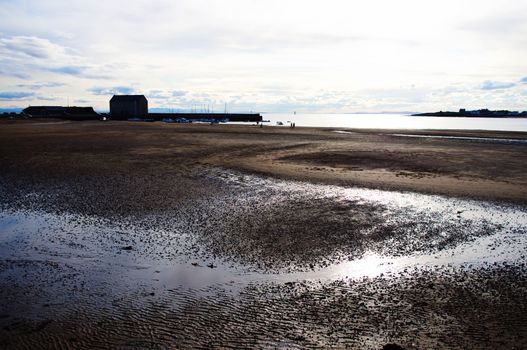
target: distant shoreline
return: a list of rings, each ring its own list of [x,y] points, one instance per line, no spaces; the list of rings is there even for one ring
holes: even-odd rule
[[[527,118],[527,111],[520,112],[516,111],[502,110],[498,110],[494,111],[486,109],[468,111],[464,109],[461,109],[457,112],[447,111],[431,112],[419,113],[411,114],[411,116],[420,116],[443,117],[454,117],[477,118],[517,118],[515,119]]]

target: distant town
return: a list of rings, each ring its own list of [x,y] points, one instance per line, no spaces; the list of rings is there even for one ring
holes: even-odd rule
[[[487,109],[473,110],[460,109],[458,112],[445,111],[433,112],[420,113],[416,114],[412,114],[412,116],[428,116],[451,117],[459,117],[498,118],[520,118],[527,117],[527,111],[520,112],[516,111],[502,110],[495,110],[495,111]]]

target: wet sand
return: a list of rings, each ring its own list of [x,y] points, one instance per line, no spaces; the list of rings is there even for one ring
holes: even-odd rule
[[[4,348],[240,348],[379,348],[391,342],[409,349],[438,348],[523,348],[527,337],[526,283],[527,179],[524,170],[527,158],[526,133],[468,131],[405,131],[312,129],[243,126],[100,122],[64,123],[0,123],[0,345]]]
[[[149,181],[158,181],[155,177],[174,176],[196,167],[211,165],[282,178],[329,184],[398,190],[524,203],[527,196],[527,181],[524,170],[527,159],[526,144],[527,134],[518,132],[462,131],[347,130],[304,128],[288,128],[229,125],[212,125],[114,122],[52,123],[39,122],[9,123],[4,121],[0,130],[3,173],[39,178],[43,176],[69,180],[77,176],[93,176],[117,177],[132,171],[139,177],[145,175]],[[476,140],[402,137],[408,135],[471,137]],[[510,143],[511,139],[524,143]]]

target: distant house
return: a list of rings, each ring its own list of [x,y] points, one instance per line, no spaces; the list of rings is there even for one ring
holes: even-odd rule
[[[31,106],[24,109],[23,112],[24,114],[34,118],[52,118],[74,120],[95,120],[100,118],[99,114],[91,107],[79,107],[49,106]]]
[[[110,101],[110,114],[112,119],[144,118],[148,116],[148,101],[144,95],[114,95]]]

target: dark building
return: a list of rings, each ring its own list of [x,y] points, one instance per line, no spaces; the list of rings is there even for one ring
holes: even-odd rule
[[[144,95],[114,95],[110,101],[110,115],[112,119],[144,118],[148,117],[148,101]]]
[[[31,106],[24,109],[22,112],[30,117],[37,118],[52,118],[74,120],[95,120],[100,118],[99,114],[94,111],[92,107],[75,107],[53,106]]]

